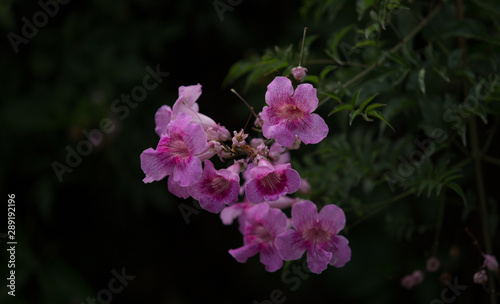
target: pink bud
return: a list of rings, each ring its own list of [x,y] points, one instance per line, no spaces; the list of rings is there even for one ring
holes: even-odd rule
[[[477,272],[473,275],[473,279],[474,283],[479,284],[485,284],[487,281],[487,276],[485,271],[484,269]]]
[[[440,265],[440,262],[438,258],[434,257],[431,257],[427,260],[426,265],[426,270],[429,272],[433,272],[437,271]]]
[[[483,265],[483,267],[487,267],[486,268],[491,271],[498,272],[498,263],[494,255],[484,254],[484,258],[485,258]]]
[[[309,71],[305,68],[300,66],[293,68],[291,72],[294,78],[299,82],[301,82],[306,76],[306,72]]]

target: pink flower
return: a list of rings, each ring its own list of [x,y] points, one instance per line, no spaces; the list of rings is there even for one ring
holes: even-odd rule
[[[498,272],[498,267],[499,269],[498,263],[494,255],[484,254],[484,257],[485,259],[482,267],[486,267],[487,269],[491,271]]]
[[[239,164],[235,164],[225,169],[215,170],[214,166],[211,161],[207,160],[204,163],[205,165],[202,177],[195,183],[189,187],[189,192],[191,196],[199,201],[201,207],[208,211],[215,213],[219,213],[227,205],[231,205],[237,202],[239,189],[239,172],[240,168]]]
[[[172,110],[169,106],[165,105],[163,105],[164,106],[160,107],[155,114],[155,121],[156,125],[155,132],[160,136],[164,133],[166,132],[167,127],[170,122],[172,118]]]
[[[485,284],[487,281],[487,275],[485,270],[483,269],[477,272],[473,275],[473,279],[474,283],[479,284]]]
[[[191,185],[201,177],[202,173],[202,167],[201,160],[196,156],[206,151],[207,145],[206,135],[201,126],[197,124],[190,123],[191,118],[183,113],[180,113],[177,118],[169,123],[161,137],[156,149],[149,148],[141,154],[141,168],[147,176],[142,180],[146,183],[154,181],[158,181],[169,175],[173,174],[173,181],[183,187]]]
[[[433,256],[428,259],[426,263],[426,270],[429,272],[433,272],[437,271],[440,265],[440,262],[438,258]]]
[[[303,201],[294,205],[292,209],[292,225],[296,230],[289,230],[278,236],[275,241],[276,246],[281,255],[284,260],[294,260],[299,259],[307,250],[307,262],[311,271],[318,274],[327,268],[328,264],[337,267],[343,267],[350,259],[351,255],[351,251],[348,245],[348,240],[344,237],[336,234],[343,229],[346,219],[343,211],[335,205],[328,205],[322,208],[318,215],[316,205],[310,201]]]
[[[231,225],[236,218],[238,218],[239,224],[239,231],[243,234],[245,228],[246,220],[246,215],[248,210],[255,205],[245,200],[244,202],[235,204],[231,206],[224,208],[220,213],[220,217],[224,225]]]
[[[288,147],[292,146],[295,141],[295,135],[306,144],[319,142],[326,137],[328,131],[328,127],[322,118],[316,114],[310,114],[318,107],[318,99],[316,93],[316,89],[310,84],[302,84],[298,85],[295,91],[290,80],[285,77],[276,77],[268,86],[265,98],[266,102],[269,106],[265,106],[260,116],[263,122],[262,130],[265,137],[274,139],[280,144]]]
[[[260,203],[264,201],[276,201],[280,197],[286,194],[290,194],[296,191],[300,185],[300,176],[295,170],[291,169],[291,164],[281,164],[274,166],[268,161],[264,159],[260,159],[257,166],[247,170],[249,177],[245,187],[246,196],[249,201],[253,203]]]
[[[275,240],[276,236],[284,232],[287,228],[287,220],[286,216],[281,210],[270,208],[268,204],[260,204],[248,209],[246,216],[246,224],[244,230],[244,246],[236,249],[229,250],[229,252],[238,262],[242,263],[246,262],[248,258],[253,256],[260,252],[260,261],[264,264],[267,271],[273,272],[282,267],[283,263],[282,259],[275,246]]]

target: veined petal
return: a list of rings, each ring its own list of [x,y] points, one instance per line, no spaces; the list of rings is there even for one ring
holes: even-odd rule
[[[336,248],[330,252],[332,252],[332,256],[330,261],[330,265],[337,267],[343,267],[349,260],[350,262],[351,254],[351,250],[349,246],[348,245],[348,241],[344,236],[340,236],[340,235],[335,237],[334,242],[334,248]]]
[[[272,107],[278,107],[286,103],[291,103],[291,97],[294,92],[294,90],[291,82],[288,78],[284,77],[276,77],[268,86],[265,96],[265,100],[268,105]]]
[[[245,245],[239,248],[229,250],[229,252],[237,261],[241,263],[246,263],[247,259],[255,255],[259,252],[259,244],[248,244],[250,245]]]
[[[160,152],[156,151],[152,148],[148,148],[148,149],[141,153],[140,157],[141,161],[141,167],[146,176],[143,180],[144,183],[148,183],[161,180],[166,176],[173,172],[173,167],[168,163],[164,162],[164,155]]]
[[[179,162],[175,167],[173,173],[173,177],[175,182],[179,183],[179,185],[184,187],[189,186],[196,182],[202,175],[202,165],[200,160],[196,157],[188,157],[179,161]]]
[[[293,99],[294,104],[306,113],[310,113],[314,111],[318,106],[317,90],[310,84],[302,84],[298,85],[294,92]]]
[[[307,200],[300,202],[293,206],[292,211],[292,223],[294,227],[297,231],[301,232],[305,231],[314,226],[315,226],[319,218],[317,212],[317,208],[315,204],[310,201]]]
[[[307,250],[307,260],[308,266],[311,271],[311,272],[319,274],[320,273],[327,268],[332,256],[332,253],[325,250],[319,247],[315,247],[311,250]]]
[[[175,182],[172,176],[170,176],[168,177],[168,181],[167,183],[169,192],[170,192],[178,197],[186,199],[187,198],[190,196],[189,192],[187,187],[183,187],[179,185],[179,184]]]
[[[331,204],[323,207],[319,213],[319,220],[323,229],[329,232],[334,235],[336,234],[344,228],[346,220],[345,215],[342,209],[335,205]]]
[[[314,144],[318,143],[322,140],[327,136],[329,130],[327,125],[321,116],[317,114],[308,114],[295,124],[295,132],[298,138],[302,140],[306,144]]]
[[[277,250],[274,246],[266,246],[264,247],[263,247],[260,253],[260,262],[265,265],[265,269],[269,272],[273,272],[281,268],[283,264],[283,261]]]
[[[302,256],[306,249],[304,242],[301,236],[297,231],[291,230],[287,230],[281,234],[276,237],[274,242],[277,249],[281,257],[285,260],[294,260],[298,259]]]

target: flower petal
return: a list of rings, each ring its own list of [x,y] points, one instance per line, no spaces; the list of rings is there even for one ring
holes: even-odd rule
[[[288,230],[283,233],[277,236],[274,242],[277,249],[281,257],[285,260],[295,260],[300,258],[306,250],[304,242],[301,236],[297,231],[292,230]]]
[[[239,248],[229,250],[229,252],[237,261],[241,263],[246,263],[247,259],[255,255],[259,252],[259,245],[257,244],[248,244],[250,245],[245,245]]]
[[[199,111],[199,107],[196,101],[202,93],[202,87],[201,84],[186,86],[180,86],[178,90],[178,94],[179,96],[173,106],[173,113],[176,117],[179,113],[184,112],[184,113],[193,112],[193,111],[197,113]]]
[[[196,157],[188,157],[181,160],[174,169],[173,172],[174,181],[180,184],[179,185],[184,187],[189,186],[195,183],[202,175],[202,165],[200,160]]]
[[[292,223],[295,229],[300,232],[304,231],[312,227],[317,223],[319,218],[317,212],[317,208],[315,204],[310,201],[306,200],[301,202],[300,202],[293,206],[292,211]]]
[[[334,245],[335,249],[333,251],[332,249],[332,254],[330,262],[329,261],[330,265],[337,267],[343,267],[349,260],[350,262],[351,254],[351,250],[349,246],[348,245],[348,241],[345,237],[341,236],[336,236],[335,240],[334,241]]]
[[[307,251],[307,260],[308,266],[311,271],[312,272],[318,274],[320,273],[327,268],[332,256],[332,253],[325,250],[319,247],[315,247],[312,249]]]
[[[160,137],[164,132],[165,134],[168,125],[171,120],[172,116],[172,110],[169,106],[165,105],[163,105],[155,114],[155,122],[156,126],[155,131]]]
[[[141,167],[146,176],[143,180],[144,183],[148,183],[161,180],[166,176],[172,173],[173,169],[174,168],[164,161],[164,157],[161,152],[158,152],[151,148],[149,148],[142,152],[140,156],[141,162]]]
[[[260,262],[265,265],[265,269],[269,272],[273,272],[281,268],[283,264],[283,261],[277,250],[274,246],[266,246],[261,250],[260,255]]]
[[[318,103],[317,90],[310,84],[301,84],[298,85],[292,98],[296,106],[300,108],[303,112],[307,113],[311,113],[318,107]]]
[[[295,124],[295,132],[300,139],[306,144],[314,144],[318,143],[324,139],[327,135],[329,131],[328,127],[323,118],[316,114],[308,114],[302,118],[302,120]]]
[[[175,182],[172,176],[169,176],[167,184],[168,184],[168,188],[169,192],[170,192],[178,197],[186,199],[190,196],[188,189],[188,187],[183,187],[179,185],[179,184]]]
[[[330,232],[333,236],[344,228],[346,220],[345,215],[342,209],[335,205],[331,204],[323,207],[319,213],[319,220],[323,229]]]
[[[272,107],[278,107],[286,103],[291,103],[291,97],[294,91],[291,81],[285,77],[276,77],[268,86],[265,96],[265,100],[268,105]]]

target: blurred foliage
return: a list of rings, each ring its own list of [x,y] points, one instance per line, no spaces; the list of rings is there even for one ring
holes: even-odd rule
[[[457,298],[457,303],[470,303],[490,299],[480,286],[472,283],[472,275],[482,264],[481,254],[464,230],[467,226],[483,250],[500,256],[498,171],[500,150],[498,135],[500,104],[500,7],[496,0],[418,1],[377,0],[335,1],[304,0],[286,2],[244,1],[224,13],[223,22],[211,2],[180,1],[168,2],[127,0],[60,3],[59,12],[15,53],[7,37],[10,32],[20,35],[24,17],[30,20],[41,8],[36,1],[4,1],[0,6],[0,27],[3,33],[0,117],[0,186],[3,193],[15,193],[17,206],[17,298],[0,293],[0,303],[82,303],[109,285],[111,270],[124,268],[136,277],[122,292],[112,297],[118,303],[251,303],[268,299],[274,288],[283,291],[288,303],[305,303],[314,297],[323,302],[356,303],[428,303],[441,297],[442,277],[450,276],[468,288]],[[173,105],[179,85],[203,84],[200,110],[231,129],[241,129],[249,113],[227,89],[233,85],[255,109],[264,104],[265,87],[276,75],[288,76],[299,61],[303,26],[308,27],[302,64],[309,72],[304,81],[316,86],[320,100],[318,111],[330,126],[330,136],[321,143],[293,152],[293,166],[308,180],[314,191],[307,197],[319,205],[335,203],[347,212],[347,235],[353,252],[352,260],[343,269],[330,268],[318,277],[306,273],[294,277],[294,284],[282,279],[283,273],[267,273],[256,258],[239,265],[226,251],[241,245],[241,237],[235,227],[224,227],[217,217],[205,212],[193,213],[188,226],[178,207],[189,203],[169,195],[165,183],[143,185],[139,159],[140,152],[158,142],[154,129],[154,112],[163,104]],[[83,132],[98,129],[102,119],[110,119],[116,128],[59,183],[51,163],[67,161],[68,147],[74,149],[86,138]],[[122,118],[112,110],[112,103],[142,83],[147,67],[159,66],[170,75]],[[425,267],[425,260],[433,254],[442,261],[438,273],[427,273],[423,284],[409,291],[398,285],[403,275]],[[3,275],[7,259],[2,253],[0,270]]]

